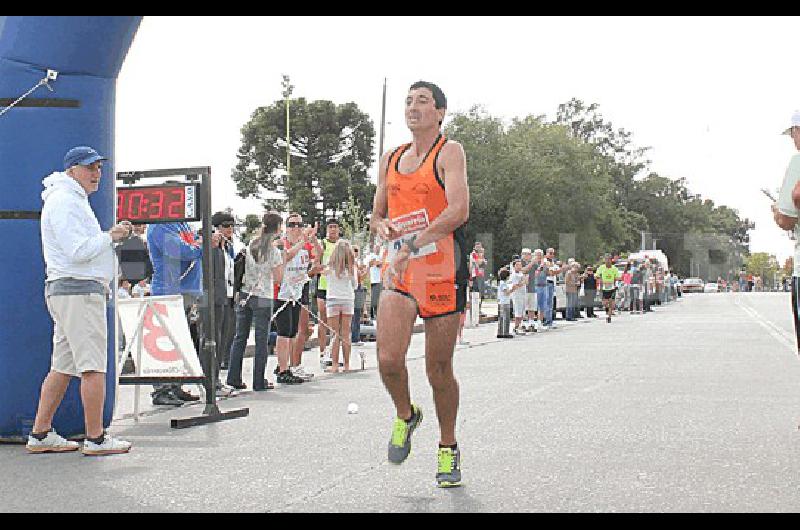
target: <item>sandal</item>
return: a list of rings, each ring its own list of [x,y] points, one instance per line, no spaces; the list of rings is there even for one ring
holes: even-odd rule
[[[271,390],[275,388],[274,384],[267,380],[264,380],[264,384],[263,387],[258,387],[254,385],[253,388],[254,391],[260,391]]]

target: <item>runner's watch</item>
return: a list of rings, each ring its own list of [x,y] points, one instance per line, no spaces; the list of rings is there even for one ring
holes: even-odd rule
[[[417,238],[417,235],[411,235],[405,242],[409,249],[411,254],[415,254],[419,252],[419,248],[417,247],[415,243]]]

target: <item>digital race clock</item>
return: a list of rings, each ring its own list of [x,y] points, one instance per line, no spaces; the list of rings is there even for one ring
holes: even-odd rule
[[[190,221],[198,221],[202,218],[198,202],[200,185],[196,183],[187,183],[183,184],[166,184],[147,186],[117,187],[117,221],[129,221],[133,223],[160,223]]]

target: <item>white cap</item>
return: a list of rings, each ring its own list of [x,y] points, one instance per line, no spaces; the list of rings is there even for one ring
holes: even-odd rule
[[[790,135],[792,127],[800,127],[800,111],[795,110],[791,118],[791,125],[785,130],[781,133],[785,135]]]
[[[527,248],[523,248],[521,251],[522,254],[529,253],[529,254],[531,253],[531,249]]]

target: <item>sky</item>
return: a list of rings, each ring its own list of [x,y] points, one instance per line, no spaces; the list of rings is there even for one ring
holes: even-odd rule
[[[774,253],[781,261],[793,254],[793,244],[773,222],[769,202],[758,190],[779,188],[794,148],[790,138],[781,135],[795,109],[800,109],[800,69],[796,67],[796,17],[144,17],[118,78],[115,145],[116,171],[195,166],[212,166],[212,210],[232,207],[237,215],[262,212],[260,200],[238,198],[231,176],[240,142],[240,131],[255,109],[281,99],[281,74],[290,75],[295,97],[330,100],[338,104],[353,101],[370,116],[379,131],[383,82],[387,78],[386,150],[410,140],[402,112],[408,86],[421,79],[436,82],[447,94],[449,111],[465,111],[476,104],[504,120],[531,115],[555,116],[558,105],[574,97],[598,105],[605,120],[632,133],[635,146],[650,146],[651,170],[672,178],[684,177],[690,190],[720,205],[727,205],[757,224],[751,235],[751,251]]]

